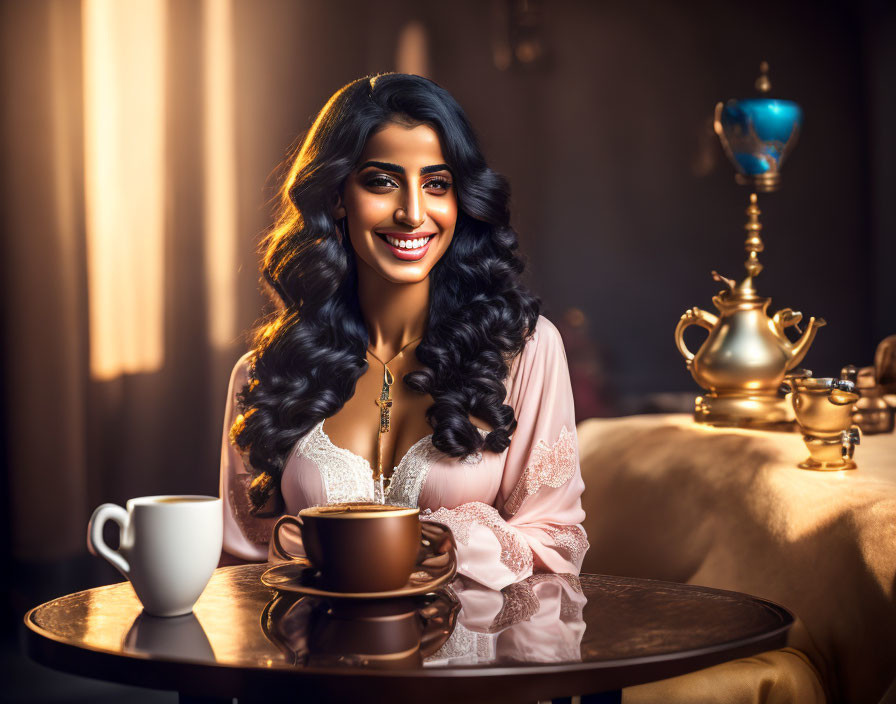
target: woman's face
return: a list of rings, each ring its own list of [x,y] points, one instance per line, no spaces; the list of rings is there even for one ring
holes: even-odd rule
[[[426,124],[410,127],[390,123],[369,138],[357,168],[347,179],[341,204],[336,213],[337,218],[346,217],[349,239],[359,259],[384,278],[395,283],[415,283],[425,279],[435,264],[446,252],[452,240],[457,218],[457,200],[452,177],[444,158],[438,134]]]

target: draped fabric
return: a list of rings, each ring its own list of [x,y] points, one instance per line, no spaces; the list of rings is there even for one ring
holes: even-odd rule
[[[587,526],[592,545],[585,561],[585,571],[678,581],[749,593],[784,605],[798,617],[788,642],[807,657],[779,653],[721,666],[692,679],[679,678],[666,688],[646,684],[635,701],[683,701],[690,690],[696,697],[714,686],[732,685],[718,701],[765,701],[737,696],[751,680],[759,693],[773,687],[785,695],[768,701],[814,701],[819,688],[807,688],[799,698],[786,699],[794,684],[818,676],[829,701],[876,704],[896,677],[896,435],[865,435],[856,451],[857,471],[814,472],[796,468],[809,455],[799,433],[767,432],[697,426],[688,415],[663,415],[587,421],[579,425],[583,471],[587,488],[583,500],[588,516]]]

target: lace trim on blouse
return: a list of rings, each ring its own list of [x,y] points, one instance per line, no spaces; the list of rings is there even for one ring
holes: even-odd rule
[[[386,502],[395,505],[411,507],[418,506],[419,498],[424,482],[433,463],[443,454],[433,446],[430,435],[423,438],[412,446],[393,473],[392,478],[386,493]]]
[[[558,551],[566,554],[565,559],[572,564],[580,566],[586,552],[590,546],[582,526],[578,525],[560,525],[544,528],[545,532],[551,537]]]
[[[322,420],[296,445],[296,453],[302,455],[316,464],[321,474],[326,504],[356,501],[366,501],[412,507],[418,506],[420,493],[432,464],[445,455],[432,445],[432,434],[425,436],[412,445],[393,471],[391,482],[384,490],[383,481],[373,481],[371,467],[366,459],[334,444],[324,430]],[[482,458],[481,452],[477,452],[459,460],[466,464],[477,464]],[[479,433],[486,436],[489,432],[479,428]]]
[[[515,574],[519,574],[525,570],[531,570],[534,562],[532,552],[525,540],[519,533],[506,523],[495,508],[481,502],[470,502],[453,509],[442,508],[422,518],[443,523],[451,529],[456,540],[463,545],[469,545],[470,525],[477,524],[489,528],[497,539],[501,549],[500,562]]]
[[[556,442],[550,446],[543,440],[539,440],[532,454],[531,460],[504,506],[505,513],[512,516],[517,513],[526,498],[534,494],[543,486],[558,488],[562,486],[574,476],[578,465],[575,434],[563,426]]]
[[[299,442],[296,451],[317,465],[322,478],[326,504],[359,501],[383,503],[382,484],[373,481],[369,465],[364,459],[345,449],[337,446],[332,442],[323,430],[322,420]]]

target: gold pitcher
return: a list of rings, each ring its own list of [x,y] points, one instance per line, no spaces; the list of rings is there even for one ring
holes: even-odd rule
[[[852,406],[859,398],[854,382],[847,379],[812,378],[809,371],[788,376],[785,385],[791,392],[791,399],[804,441],[811,456],[799,464],[800,468],[818,470],[840,470],[857,468],[853,458],[855,446],[860,442],[860,428],[852,423]]]
[[[793,418],[780,391],[785,375],[802,361],[814,339],[817,329],[826,324],[823,319],[810,318],[808,326],[797,341],[791,341],[785,332],[788,327],[796,327],[803,315],[786,307],[770,317],[767,311],[772,299],[759,296],[752,281],[763,269],[756,256],[765,248],[759,235],[761,229],[756,194],[751,194],[748,215],[746,249],[749,257],[745,264],[747,275],[740,284],[712,272],[715,280],[725,283],[728,287],[712,299],[719,312],[718,316],[695,307],[683,314],[675,330],[675,342],[696,382],[709,392],[696,398],[694,420],[714,425],[792,429]],[[705,328],[710,334],[695,354],[690,351],[683,340],[684,331],[693,324]]]

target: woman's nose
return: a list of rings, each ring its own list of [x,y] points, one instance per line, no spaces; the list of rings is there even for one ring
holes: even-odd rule
[[[395,213],[395,220],[408,225],[414,229],[422,225],[425,219],[423,211],[422,195],[418,189],[410,189],[402,207],[398,208]]]

